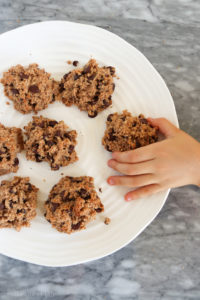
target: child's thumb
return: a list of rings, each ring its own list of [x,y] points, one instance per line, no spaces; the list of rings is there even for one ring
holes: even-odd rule
[[[161,133],[162,133],[167,137],[174,136],[177,132],[179,129],[166,119],[164,118],[158,118],[154,119],[152,118],[148,118],[148,120],[153,127],[157,127]]]

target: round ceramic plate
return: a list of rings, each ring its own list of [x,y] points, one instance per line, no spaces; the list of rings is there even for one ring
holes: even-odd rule
[[[135,48],[119,37],[105,30],[92,26],[62,21],[52,21],[25,26],[0,35],[0,75],[10,67],[18,64],[27,65],[31,63],[38,63],[40,67],[45,68],[55,79],[59,79],[70,70],[75,67],[66,63],[70,60],[79,60],[79,66],[83,66],[91,57],[95,58],[100,66],[115,66],[119,79],[115,79],[116,88],[113,95],[113,105],[93,119],[88,118],[87,113],[81,112],[75,107],[67,107],[60,103],[56,103],[49,105],[48,109],[42,111],[38,114],[58,120],[64,120],[67,125],[78,132],[78,145],[76,149],[79,157],[79,161],[58,171],[51,171],[47,163],[39,163],[27,161],[24,153],[19,154],[20,166],[18,173],[2,176],[1,179],[11,179],[14,175],[29,176],[32,182],[40,189],[38,203],[37,216],[31,223],[31,228],[24,228],[19,232],[12,229],[0,229],[0,253],[18,259],[37,264],[48,266],[67,266],[93,260],[110,254],[126,245],[142,232],[156,216],[162,207],[167,197],[169,190],[150,197],[126,203],[123,198],[127,188],[109,186],[106,182],[107,177],[115,172],[106,166],[111,153],[106,152],[101,144],[101,140],[104,132],[107,115],[113,112],[122,112],[125,108],[134,115],[142,113],[146,116],[157,117],[166,117],[176,125],[178,125],[176,114],[172,98],[163,80],[146,58]],[[105,207],[105,212],[97,216],[96,220],[90,223],[85,230],[69,235],[57,232],[45,219],[43,205],[51,188],[63,175],[76,176],[88,175],[94,177],[96,189],[102,188],[102,193],[98,192]],[[2,84],[0,86],[0,122],[7,126],[14,126],[22,128],[31,120],[32,115],[23,115],[13,109],[13,105],[6,105],[8,99],[4,96]],[[104,217],[109,217],[111,221],[110,225],[104,225]]]

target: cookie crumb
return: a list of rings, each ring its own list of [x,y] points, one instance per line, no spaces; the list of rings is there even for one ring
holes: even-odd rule
[[[43,182],[46,182],[46,179],[44,177]]]
[[[67,61],[68,64],[72,64],[72,61],[70,60]]]
[[[105,224],[108,225],[110,224],[111,220],[110,218],[106,217],[104,221]]]
[[[76,67],[78,65],[79,61],[75,60],[75,62],[74,60],[72,64],[74,64],[72,65]]]
[[[62,176],[65,174],[63,173],[59,174]]]
[[[99,188],[99,192],[102,193],[102,188]]]
[[[6,104],[9,105],[11,104],[7,101]]]

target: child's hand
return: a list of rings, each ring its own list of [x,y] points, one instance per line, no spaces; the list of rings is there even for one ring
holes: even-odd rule
[[[143,147],[131,151],[121,152],[116,152],[112,153],[113,159],[108,161],[108,166],[125,175],[126,176],[112,176],[108,178],[108,183],[112,185],[122,185],[137,188],[137,189],[126,194],[125,199],[127,201],[150,195],[166,189],[191,184],[200,185],[200,143],[184,132],[173,125],[167,120],[163,118],[149,120],[151,124],[158,127],[161,133],[163,133],[166,139],[162,141]]]

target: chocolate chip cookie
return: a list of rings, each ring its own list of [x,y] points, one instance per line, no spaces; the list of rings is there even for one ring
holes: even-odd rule
[[[38,162],[47,161],[50,165],[52,170],[58,170],[61,166],[65,166],[78,160],[75,150],[76,141],[77,133],[75,130],[68,131],[68,126],[62,121],[58,122],[55,120],[49,119],[42,116],[36,117],[35,115],[32,122],[28,123],[28,125],[24,127],[25,131],[26,138],[24,147],[26,151],[26,156],[28,160],[32,160]]]
[[[20,128],[10,127],[6,127],[0,123],[0,175],[3,175],[12,172],[17,172],[17,171],[19,167],[19,161],[17,157],[17,155],[23,148],[23,141],[22,132]]]
[[[122,114],[115,113],[108,115],[106,125],[106,130],[102,142],[106,150],[111,152],[118,151],[123,152],[121,151],[126,151],[131,150],[156,142],[158,139],[158,134],[157,129],[152,127],[147,120],[142,114],[137,117],[133,117],[128,111],[124,110]]]
[[[79,177],[70,177],[66,176],[59,181],[52,189],[49,195],[48,199],[45,203],[45,210],[46,208],[45,216],[47,220],[51,223],[53,227],[57,229],[58,231],[68,233],[68,234],[84,229],[87,224],[94,219],[97,213],[104,211],[104,207],[99,198],[94,188],[94,182],[92,177],[85,176]]]
[[[14,177],[14,179],[10,181],[5,180],[1,182],[0,189],[0,228],[10,227],[15,228],[18,232],[22,226],[30,226],[30,222],[36,215],[36,211],[37,195],[38,189],[34,185],[30,183],[28,177]]]
[[[91,59],[83,68],[76,69],[64,75],[63,79],[61,81],[59,89],[60,93],[57,99],[62,101],[66,106],[77,105],[80,110],[88,112],[88,116],[92,118],[96,117],[98,113],[104,110],[109,107],[112,103],[111,97],[115,87],[113,80],[113,76],[115,75],[115,68],[110,66],[108,67],[99,67],[95,60]]]
[[[4,93],[9,99],[13,101],[15,109],[24,114],[32,112],[36,113],[41,110],[47,108],[48,104],[53,102],[55,99],[55,94],[58,88],[58,85],[55,80],[50,78],[50,74],[39,68],[37,64],[31,64],[26,68],[21,65],[12,66],[8,71],[3,73],[3,77],[0,82],[4,85]]]

